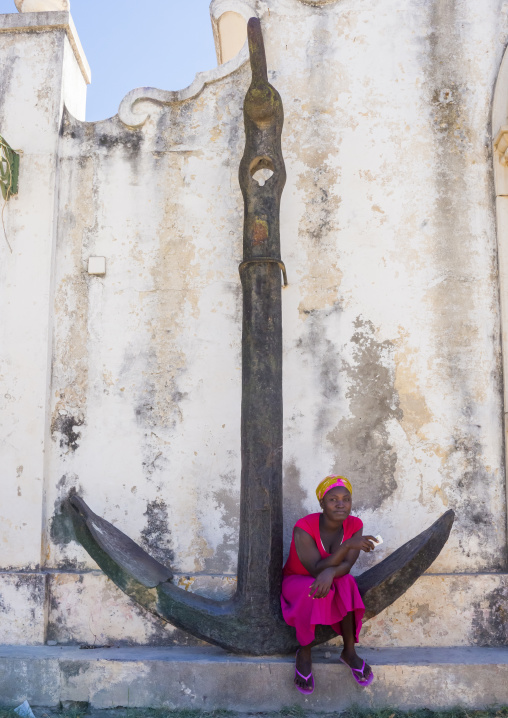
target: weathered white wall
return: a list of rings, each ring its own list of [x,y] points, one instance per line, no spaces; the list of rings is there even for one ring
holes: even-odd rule
[[[72,107],[79,116],[84,117],[85,81],[69,44],[68,13],[44,13],[36,16],[0,15],[0,121],[1,133],[14,149],[21,149],[20,174],[23,191],[9,201],[4,211],[5,230],[13,250],[11,255],[2,235],[1,239],[0,288],[0,304],[2,308],[0,368],[0,390],[2,437],[0,460],[3,490],[0,505],[0,538],[2,567],[34,568],[40,565],[45,467],[44,445],[46,440],[53,301],[51,285],[56,230],[57,152],[59,130],[64,103]],[[73,82],[66,82],[65,76],[71,76]]]
[[[502,0],[412,0],[345,0],[323,4],[289,0],[256,3],[218,0],[212,8],[261,16],[271,78],[283,98],[286,116],[283,140],[288,179],[282,202],[282,252],[290,283],[284,291],[285,533],[287,546],[295,519],[317,508],[313,488],[327,472],[345,473],[353,481],[355,508],[370,532],[384,535],[382,548],[359,562],[359,572],[422,530],[449,507],[458,513],[454,532],[427,581],[434,598],[426,604],[418,587],[370,627],[370,644],[413,645],[416,635],[427,645],[503,642],[507,628],[486,619],[506,600],[506,488],[503,454],[503,399],[496,233],[490,126],[493,87],[508,35],[507,8]],[[241,304],[238,265],[241,260],[242,204],[236,172],[244,146],[242,104],[251,75],[241,55],[178,94],[143,89],[129,94],[116,117],[92,124],[75,118],[71,103],[62,118],[60,140],[56,113],[51,155],[56,165],[49,187],[56,196],[53,264],[40,271],[48,289],[46,333],[25,358],[24,374],[39,366],[46,340],[52,360],[48,401],[39,407],[47,423],[43,502],[41,480],[26,492],[37,516],[28,522],[33,548],[25,558],[14,529],[2,529],[14,558],[3,565],[53,571],[46,592],[49,635],[60,641],[89,640],[90,620],[105,638],[149,643],[186,639],[159,627],[101,583],[88,556],[74,541],[60,503],[74,489],[97,511],[175,570],[191,588],[211,592],[224,575],[233,588],[238,534]],[[39,217],[30,202],[21,207],[33,166],[24,154],[18,203],[8,206],[13,227],[36,227]],[[27,511],[17,499],[14,468],[42,453],[33,437],[25,436],[18,457],[7,471],[9,516]],[[22,438],[30,405],[13,401],[14,435]],[[452,632],[444,606],[455,593],[465,619]],[[105,277],[87,275],[88,257],[106,256]],[[3,311],[18,323],[20,300],[1,296]],[[14,255],[30,258],[21,233],[12,229]],[[28,146],[22,132],[13,140],[3,125],[0,129],[16,148]],[[42,565],[36,557],[43,513]],[[2,293],[10,284],[3,262]],[[477,574],[474,581],[457,580],[462,573]],[[13,382],[14,368],[6,368],[6,382]],[[120,629],[133,614],[127,637]],[[97,612],[97,592],[107,597]],[[8,41],[25,47],[19,34]],[[24,314],[28,332],[35,320]],[[23,301],[35,293],[30,282]],[[45,33],[30,37],[44,43]]]

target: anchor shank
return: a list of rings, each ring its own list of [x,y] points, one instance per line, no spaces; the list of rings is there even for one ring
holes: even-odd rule
[[[265,55],[259,20],[253,17],[248,24],[249,46],[251,56],[252,82],[245,99],[244,114],[246,141],[244,155],[240,164],[239,179],[244,199],[243,265],[241,272],[243,297],[242,362],[242,408],[241,431],[242,454],[240,543],[239,547],[237,600],[241,602],[245,611],[255,613],[258,618],[266,613],[279,616],[282,557],[282,346],[281,279],[279,265],[269,261],[248,262],[255,258],[280,259],[279,207],[286,176],[281,148],[283,110],[280,96],[267,80]],[[259,184],[254,176],[260,168],[274,172],[264,184]]]

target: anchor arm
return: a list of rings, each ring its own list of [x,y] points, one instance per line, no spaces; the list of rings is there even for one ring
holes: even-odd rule
[[[294,631],[281,620],[273,620],[272,614],[266,613],[260,615],[259,620],[253,620],[251,611],[236,596],[226,601],[218,601],[197,595],[174,585],[165,579],[165,573],[170,571],[156,561],[132,540],[107,521],[97,516],[80,496],[72,495],[65,503],[65,510],[72,520],[76,540],[80,543],[108,577],[127,595],[154,615],[202,640],[213,643],[233,652],[260,655],[272,653],[285,653],[294,649]],[[147,570],[147,565],[151,567],[151,574]]]
[[[173,576],[172,571],[154,559],[133,541],[114,526],[94,513],[80,496],[72,495],[68,500],[67,512],[73,520],[75,527],[79,527],[81,531],[87,531],[84,536],[90,535],[87,543],[106,552],[108,556],[122,572],[134,578],[147,588],[152,588],[164,581],[170,580]],[[93,544],[89,540],[93,538]]]
[[[455,514],[453,510],[448,510],[427,529],[398,549],[378,564],[365,572],[357,579],[358,587],[364,601],[366,610],[365,619],[372,618],[394,602],[398,598],[406,592],[415,582],[431,565],[437,557],[447,541],[455,519]]]
[[[448,510],[428,528],[402,546],[378,564],[357,577],[357,584],[365,606],[364,622],[379,614],[407,591],[416,581],[432,564],[439,554],[448,539],[455,517],[454,510]],[[317,626],[316,631],[316,639],[313,645],[317,645],[334,637],[336,633],[328,626]]]

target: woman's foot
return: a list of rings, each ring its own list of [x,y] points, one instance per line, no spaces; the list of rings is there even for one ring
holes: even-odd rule
[[[312,691],[314,686],[312,674],[312,659],[310,646],[304,646],[297,650],[296,657],[295,668],[296,668],[294,680],[296,687],[304,691]]]
[[[353,674],[359,684],[368,684],[371,682],[372,670],[370,666],[362,659],[357,655],[356,651],[348,651],[342,650],[341,658],[351,669],[355,669]],[[363,674],[362,671],[362,666],[363,668]]]

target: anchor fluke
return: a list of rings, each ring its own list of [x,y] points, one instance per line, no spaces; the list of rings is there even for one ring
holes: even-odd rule
[[[448,510],[428,528],[402,546],[382,561],[356,578],[358,587],[365,605],[364,622],[380,613],[404,594],[431,565],[437,557],[448,539],[455,517],[454,510]],[[315,645],[319,644],[334,637],[336,633],[328,626],[317,626]]]
[[[398,549],[378,564],[365,572],[357,578],[358,587],[364,601],[366,611],[365,620],[378,614],[391,604],[408,590],[423,573],[427,570],[437,557],[448,539],[455,517],[454,510],[448,510],[427,529]]]
[[[147,588],[152,588],[173,578],[173,574],[171,570],[158,562],[127,536],[110,523],[97,515],[91,510],[81,497],[74,495],[69,498],[69,513],[73,518],[73,513],[78,514],[98,546],[103,551],[121,568]]]
[[[80,497],[73,495],[65,503],[65,509],[72,521],[76,538],[107,576],[127,595],[153,614],[200,639],[213,643],[233,652],[260,655],[287,653],[295,649],[294,630],[285,624],[280,614],[265,609],[253,614],[248,603],[237,594],[230,600],[218,601],[203,597],[185,590],[164,579],[164,571],[168,571],[145,552],[132,540],[106,521],[97,516]],[[160,582],[155,586],[146,586],[148,581],[152,584],[160,578]],[[150,571],[146,571],[146,564],[150,565]],[[97,531],[98,519],[101,530]]]

